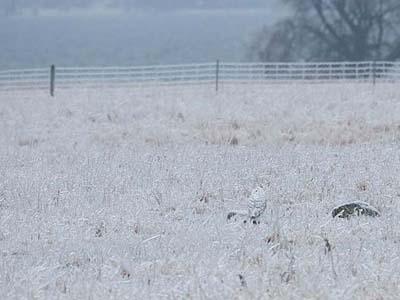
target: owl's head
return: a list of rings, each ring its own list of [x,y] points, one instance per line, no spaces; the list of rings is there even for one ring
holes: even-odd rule
[[[258,185],[257,187],[253,189],[251,193],[253,197],[254,196],[265,196],[266,192],[263,186],[262,185]]]

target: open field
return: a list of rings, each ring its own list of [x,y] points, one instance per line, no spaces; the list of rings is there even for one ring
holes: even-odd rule
[[[60,91],[54,99],[39,91],[0,94],[0,299],[304,299],[397,299],[400,292],[400,89],[398,84],[365,85],[361,84],[304,85],[248,85],[224,86],[218,95],[209,86]],[[269,200],[266,214],[260,225],[255,226],[225,219],[229,211],[246,209],[248,193],[259,183],[267,186]],[[337,204],[353,200],[367,201],[379,209],[383,217],[345,220],[332,219],[329,212]]]

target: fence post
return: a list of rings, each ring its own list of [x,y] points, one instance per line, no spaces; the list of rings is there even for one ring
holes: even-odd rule
[[[216,81],[215,82],[215,87],[217,93],[219,89],[219,76],[220,62],[221,61],[217,60],[216,65],[216,78],[215,76]]]
[[[376,61],[373,61],[373,71],[372,69],[373,75],[372,73],[373,77],[373,84],[375,87],[376,81]]]
[[[54,97],[55,87],[55,65],[51,65],[50,72],[50,93],[51,97]]]

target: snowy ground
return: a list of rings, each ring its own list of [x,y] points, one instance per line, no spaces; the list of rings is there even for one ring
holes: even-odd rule
[[[225,86],[217,96],[211,87],[189,87],[99,90],[59,91],[54,100],[43,92],[3,93],[0,97],[0,299],[275,299],[397,299],[400,292],[400,142],[400,89],[397,84],[377,85],[332,85],[247,85]],[[268,187],[268,210],[260,226],[225,220],[229,211],[246,208],[246,196],[259,182]],[[333,220],[329,214],[336,204],[352,200],[368,201],[382,212],[382,218],[371,219]]]

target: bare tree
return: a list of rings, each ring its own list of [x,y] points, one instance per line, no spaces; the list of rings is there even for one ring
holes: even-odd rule
[[[265,29],[257,36],[251,50],[260,59],[265,61],[292,60],[304,60],[308,61],[323,60],[347,60],[351,61],[372,60],[395,60],[400,58],[400,0],[281,0],[293,8],[293,15],[277,24],[271,29]]]

